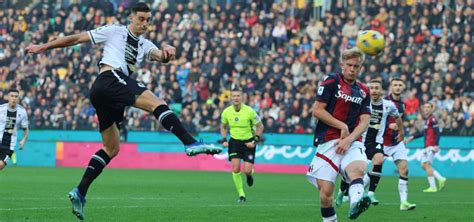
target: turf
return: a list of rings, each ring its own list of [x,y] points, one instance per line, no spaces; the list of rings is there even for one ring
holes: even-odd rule
[[[92,186],[88,194],[85,213],[86,221],[247,221],[321,221],[320,215],[318,193],[306,180],[304,175],[274,174],[256,173],[255,178],[255,186],[250,188],[245,185],[248,201],[244,204],[237,203],[237,196],[230,174],[221,172],[203,172],[107,169]],[[83,173],[83,169],[61,168],[26,168],[9,166],[0,173],[0,221],[77,221],[71,213],[70,205],[66,193],[76,185]],[[416,210],[408,212],[399,212],[399,198],[397,188],[397,177],[383,177],[376,194],[381,204],[370,209],[359,217],[358,221],[474,221],[474,180],[449,179],[446,189],[438,193],[421,193],[422,189],[427,187],[426,178],[410,178],[409,187],[409,201],[417,204]],[[340,208],[336,209],[339,221],[347,221],[348,206],[346,204]]]

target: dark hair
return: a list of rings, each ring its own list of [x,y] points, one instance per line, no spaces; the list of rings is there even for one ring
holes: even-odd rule
[[[7,93],[8,94],[14,92],[15,93],[19,93],[19,89],[18,91],[16,88],[12,88],[8,90]]]
[[[235,91],[242,92],[242,89],[238,86],[236,86],[232,88],[231,91]]]
[[[381,85],[382,86],[383,85],[381,81],[378,79],[373,79],[369,81],[371,82],[369,83],[377,83]]]
[[[140,3],[137,3],[133,6],[132,11],[133,13],[140,12],[150,12],[151,10],[147,4],[143,2],[138,2]]]

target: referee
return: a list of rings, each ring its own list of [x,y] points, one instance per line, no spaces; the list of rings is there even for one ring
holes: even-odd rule
[[[221,134],[224,147],[228,147],[229,161],[231,161],[232,167],[232,172],[233,180],[239,196],[238,202],[242,203],[246,201],[240,169],[241,160],[244,160],[244,171],[246,175],[248,187],[253,185],[253,179],[252,175],[253,171],[253,167],[255,159],[256,145],[259,141],[262,135],[264,128],[258,115],[252,108],[242,103],[242,92],[240,88],[234,88],[231,93],[232,101],[232,105],[223,110],[221,117]],[[229,126],[231,139],[227,140],[227,126]],[[256,126],[256,133],[254,130],[254,126]]]

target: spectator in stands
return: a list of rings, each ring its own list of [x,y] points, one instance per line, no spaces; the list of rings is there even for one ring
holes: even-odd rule
[[[190,115],[197,131],[202,131],[208,122],[213,127],[213,113],[227,102],[226,91],[233,85],[240,85],[246,90],[243,96],[253,102],[255,93],[259,92],[260,99],[253,104],[261,115],[267,112],[272,118],[274,131],[291,132],[303,126],[308,134],[312,132],[311,115],[305,117],[305,108],[300,109],[297,116],[291,107],[298,93],[300,107],[312,102],[319,83],[326,71],[337,67],[338,49],[352,46],[357,30],[374,29],[384,34],[386,41],[386,50],[380,58],[370,59],[361,80],[366,82],[373,78],[381,78],[386,84],[391,77],[398,76],[406,81],[410,92],[416,90],[416,97],[408,94],[406,99],[407,111],[416,115],[417,102],[433,100],[439,105],[439,122],[445,124],[443,134],[449,133],[458,134],[474,115],[474,82],[472,38],[472,4],[464,1],[419,2],[373,1],[349,1],[345,7],[342,0],[325,6],[319,17],[313,14],[312,1],[306,1],[306,7],[299,1],[289,4],[284,1],[259,1],[250,3],[242,2],[198,4],[186,1],[162,3],[155,1],[152,11],[154,19],[148,38],[155,42],[169,41],[178,46],[177,62],[166,66],[151,64],[140,67],[137,78],[144,82],[154,93],[167,99],[170,104],[178,104],[185,110],[191,110],[192,102],[197,100],[197,108],[211,99],[217,108],[180,113],[184,119]],[[26,11],[17,9],[20,1],[4,4],[0,10],[0,100],[4,90],[12,87],[21,88],[22,104],[31,115],[31,128],[92,129],[97,124],[94,111],[86,101],[88,88],[96,77],[97,64],[102,52],[87,44],[26,59],[21,49],[30,42],[45,42],[59,35],[64,35],[92,29],[109,23],[126,22],[129,1],[107,1],[86,5],[77,4],[78,1],[63,1],[55,8],[41,2],[33,1]],[[129,128],[149,130],[160,125],[147,116],[137,115],[137,121],[128,121]],[[415,127],[420,120],[404,123],[409,128]]]

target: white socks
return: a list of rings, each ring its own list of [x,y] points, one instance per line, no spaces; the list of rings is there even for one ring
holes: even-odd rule
[[[358,202],[363,196],[364,192],[364,187],[362,178],[359,178],[352,181],[349,189],[349,193],[350,201],[351,205]]]
[[[368,189],[368,188],[370,184],[370,178],[367,173],[365,174],[364,175],[363,180],[364,184],[364,188],[367,189]]]
[[[337,217],[335,213],[333,216],[329,217],[323,217],[323,222],[337,222]]]
[[[406,178],[400,177],[399,179],[398,188],[400,196],[400,200],[402,203],[406,201],[407,201],[408,189],[408,178]]]
[[[428,176],[428,179],[430,187],[436,189],[436,187],[435,178],[432,176]]]
[[[439,172],[433,169],[433,172],[434,176],[437,180],[444,179],[445,179]]]

